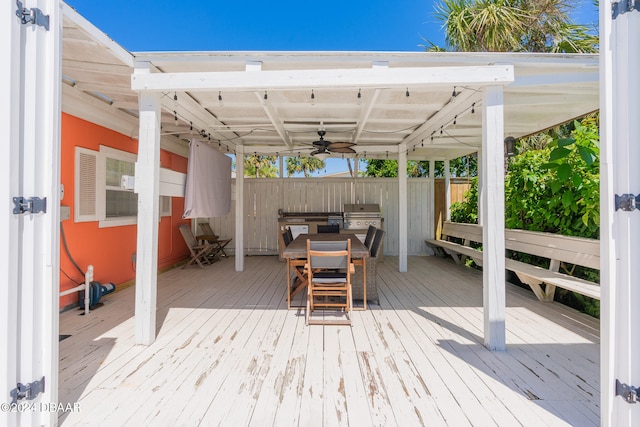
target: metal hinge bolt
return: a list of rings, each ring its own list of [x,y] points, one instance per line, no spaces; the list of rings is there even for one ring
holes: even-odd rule
[[[45,377],[42,377],[42,379],[38,381],[34,381],[26,384],[18,383],[15,389],[11,390],[10,394],[12,398],[12,403],[14,404],[21,400],[25,399],[30,400],[34,400],[40,393],[44,393],[45,389]]]
[[[46,213],[46,198],[32,197],[28,199],[21,196],[13,198],[14,205],[13,214],[20,214],[29,213],[33,214],[42,212]]]
[[[37,8],[33,8],[29,9],[23,7],[23,3],[19,0],[16,0],[17,9],[16,14],[20,19],[22,24],[33,24],[44,27],[46,31],[50,30],[49,29],[49,16],[44,14],[41,10]]]
[[[618,380],[616,380],[616,396],[622,396],[624,400],[628,403],[632,403],[634,404],[638,402],[639,398],[640,391],[638,388],[622,383]]]
[[[633,194],[624,194],[622,195],[615,195],[615,209],[616,211],[620,209],[624,211],[633,211],[640,208],[640,195],[637,196]]]
[[[640,11],[640,0],[620,0],[620,1],[612,3],[612,18],[615,19],[620,15],[629,12]]]

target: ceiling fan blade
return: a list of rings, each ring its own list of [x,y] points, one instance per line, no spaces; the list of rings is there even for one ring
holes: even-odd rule
[[[348,148],[356,145],[355,143],[347,142],[330,142],[328,147],[333,150],[333,149],[337,149]]]
[[[328,151],[335,153],[348,153],[353,154],[357,152],[353,149],[349,147],[343,147],[335,148],[331,146],[331,147],[328,148]]]

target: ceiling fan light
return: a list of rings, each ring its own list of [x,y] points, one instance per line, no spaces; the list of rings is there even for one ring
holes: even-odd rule
[[[327,159],[330,155],[328,152],[321,152],[316,154],[315,153],[314,157],[318,158],[318,159],[323,161]]]

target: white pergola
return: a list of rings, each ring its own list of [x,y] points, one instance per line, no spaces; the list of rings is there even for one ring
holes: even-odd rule
[[[485,344],[492,349],[505,349],[504,300],[504,161],[503,140],[506,135],[521,137],[596,110],[598,73],[596,56],[573,56],[497,54],[362,53],[284,52],[198,53],[137,53],[130,87],[140,95],[140,124],[136,187],[139,193],[137,299],[136,333],[140,343],[151,343],[155,336],[155,293],[157,256],[153,243],[157,234],[157,197],[159,193],[159,154],[161,133],[168,132],[185,139],[195,133],[215,147],[238,154],[273,154],[286,155],[309,154],[319,126],[327,129],[327,139],[355,143],[356,157],[397,158],[399,170],[405,170],[407,159],[448,160],[473,152],[481,153],[481,213],[485,243]],[[407,174],[399,174],[399,271],[407,269]],[[243,270],[243,164],[236,162],[236,270]]]
[[[358,158],[396,158],[402,171],[408,159],[448,160],[477,151],[481,158],[481,216],[485,251],[484,280],[485,342],[490,349],[505,349],[504,300],[503,137],[521,137],[599,109],[602,113],[602,417],[603,425],[635,425],[640,412],[615,394],[615,379],[632,387],[640,385],[640,364],[634,364],[640,341],[633,327],[640,294],[631,282],[637,275],[638,238],[633,238],[640,224],[635,206],[614,207],[615,195],[640,194],[638,172],[631,162],[639,157],[637,140],[640,87],[632,72],[638,69],[640,54],[632,43],[640,34],[640,15],[636,1],[626,8],[601,3],[602,55],[484,54],[370,52],[270,52],[128,53],[62,2],[24,2],[50,17],[48,30],[39,22],[22,24],[16,14],[16,5],[7,3],[0,14],[3,24],[0,48],[11,65],[1,72],[8,96],[0,103],[7,140],[0,157],[5,182],[3,199],[11,206],[2,213],[3,243],[0,249],[0,271],[10,287],[3,287],[0,296],[0,347],[2,351],[0,382],[7,390],[45,374],[50,382],[42,400],[56,403],[57,307],[59,228],[59,116],[62,110],[139,139],[136,190],[139,194],[136,338],[143,345],[155,339],[158,200],[160,147],[186,154],[186,139],[199,135],[225,152],[291,155],[308,153],[321,123],[327,129],[327,140],[354,142]],[[24,215],[13,214],[12,196],[47,196],[49,211]],[[400,174],[400,271],[406,270],[406,178]],[[21,424],[55,424],[55,419],[24,415]],[[236,238],[236,270],[243,269],[242,239]],[[242,162],[238,162],[237,191],[242,192]],[[16,415],[2,414],[9,426]],[[240,220],[236,237],[243,234]]]

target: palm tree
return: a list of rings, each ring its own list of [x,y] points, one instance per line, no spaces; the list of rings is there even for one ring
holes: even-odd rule
[[[311,173],[325,168],[325,162],[315,157],[287,157],[286,161],[288,174],[292,175],[296,173],[303,173],[305,177],[309,177]]]
[[[277,157],[275,156],[262,156],[255,155],[251,156],[246,156],[244,159],[245,176],[259,178],[272,178],[277,177],[277,168],[275,164]]]
[[[560,53],[597,52],[598,36],[590,33],[589,27],[572,23],[568,15],[572,2],[568,0],[443,0],[436,8],[436,17],[443,22],[446,42],[453,51],[528,52],[551,52]],[[428,50],[444,50],[431,42]]]

